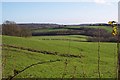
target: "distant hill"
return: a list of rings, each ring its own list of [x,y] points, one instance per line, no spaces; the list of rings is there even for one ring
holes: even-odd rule
[[[50,28],[63,27],[63,25],[55,24],[45,24],[33,23],[26,23],[28,24],[25,23],[21,24],[16,24],[22,27],[37,28]]]
[[[88,24],[83,24],[69,25],[65,25],[55,24],[45,23],[47,24],[43,23],[24,23],[20,24],[16,24],[22,27],[28,27],[33,29],[40,28],[59,28],[69,26],[110,26],[110,25],[106,23],[102,23]],[[120,27],[120,24],[119,25]]]

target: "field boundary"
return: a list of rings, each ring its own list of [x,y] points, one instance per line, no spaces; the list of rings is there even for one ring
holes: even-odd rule
[[[75,58],[80,58],[85,57],[83,55],[79,55],[67,54],[59,54],[59,52],[51,52],[47,51],[37,50],[29,48],[16,46],[14,45],[10,45],[2,44],[2,46],[14,48],[23,50],[27,50],[27,51],[40,53],[44,54],[55,55],[64,57]]]
[[[88,41],[78,40],[66,39],[54,39],[45,38],[41,39],[38,40],[58,40],[67,41],[71,41],[82,42],[86,42]]]

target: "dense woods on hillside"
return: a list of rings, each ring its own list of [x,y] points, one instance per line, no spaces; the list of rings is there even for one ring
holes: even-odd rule
[[[32,35],[35,36],[50,36],[65,35],[82,35],[89,36],[89,39],[88,37],[87,41],[91,41],[94,42],[98,41],[99,36],[100,37],[100,41],[105,42],[116,42],[117,40],[117,38],[113,36],[112,35],[111,33],[104,29],[92,28],[81,27],[79,28],[68,28],[68,30],[60,31],[62,30],[58,31],[60,30],[56,31],[44,32],[33,32]],[[100,30],[100,34],[98,34],[99,32]]]

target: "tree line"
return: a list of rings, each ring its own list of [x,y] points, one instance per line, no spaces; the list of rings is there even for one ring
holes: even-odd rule
[[[28,37],[32,36],[31,30],[28,28],[24,26],[25,27],[21,27],[17,25],[14,21],[5,21],[2,25],[2,35],[16,36],[21,37]]]

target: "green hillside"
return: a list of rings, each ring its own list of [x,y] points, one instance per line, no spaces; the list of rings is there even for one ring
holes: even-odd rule
[[[67,27],[55,28],[49,28],[37,29],[33,29],[32,32],[44,32],[42,33],[47,32],[61,31],[67,31],[75,29],[80,29],[81,27],[88,28],[98,28],[107,30],[108,32],[112,32],[112,27],[108,26],[65,26]]]
[[[3,43],[3,53],[2,51],[3,59],[3,77],[7,77],[11,75],[13,75],[13,70],[21,70],[30,65],[34,63],[45,61],[59,60],[59,61],[52,63],[47,63],[34,66],[28,69],[16,76],[16,77],[25,78],[29,77],[40,78],[62,78],[62,77],[64,73],[64,78],[73,78],[71,77],[80,78],[85,78],[83,77],[92,78],[96,78],[98,77],[97,68],[98,63],[97,65],[98,60],[97,56],[98,44],[97,42],[82,42],[86,40],[86,36],[81,36],[75,35],[77,36],[54,36],[56,37],[50,36],[33,37],[25,38],[18,37],[4,36],[2,37]],[[100,67],[101,77],[104,78],[112,78],[116,77],[115,70],[115,61],[116,59],[114,55],[116,52],[116,44],[114,43],[100,43]],[[66,65],[65,62],[67,58],[67,67]],[[65,70],[65,65],[66,67],[66,69]],[[78,41],[75,40],[80,40]]]

